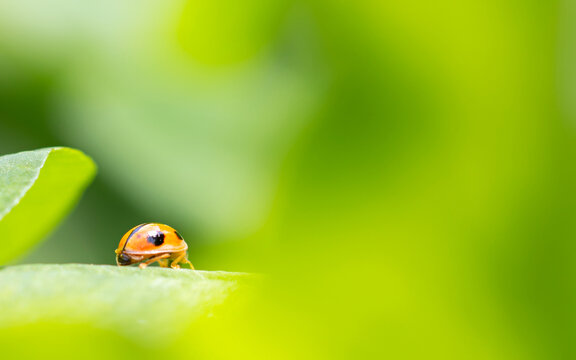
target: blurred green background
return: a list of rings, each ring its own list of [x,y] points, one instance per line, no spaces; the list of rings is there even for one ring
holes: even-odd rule
[[[575,118],[576,5],[569,1],[506,0],[434,1],[229,1],[144,1],[0,0],[0,154],[56,145],[75,146],[95,158],[100,174],[75,211],[50,238],[20,262],[113,264],[113,250],[122,235],[134,225],[148,221],[165,222],[180,230],[190,245],[190,259],[198,269],[262,272],[274,278],[256,302],[222,320],[191,325],[204,330],[182,345],[198,358],[325,359],[347,358],[568,359],[576,358],[576,265]]]

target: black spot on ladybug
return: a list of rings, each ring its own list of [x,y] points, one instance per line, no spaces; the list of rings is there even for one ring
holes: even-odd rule
[[[155,245],[155,246],[159,246],[163,244],[164,242],[164,237],[165,237],[163,232],[152,232],[154,233],[149,233],[147,239],[148,242]]]
[[[183,240],[183,238],[179,233],[178,231],[174,231],[175,235],[179,238],[177,239]]]

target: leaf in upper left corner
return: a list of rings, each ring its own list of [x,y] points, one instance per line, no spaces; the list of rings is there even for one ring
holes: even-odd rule
[[[92,160],[81,151],[69,148],[60,147],[42,149],[1,156],[0,161],[0,233],[4,239],[0,253],[0,265],[11,261],[24,254],[33,246],[41,241],[71,210],[96,173],[96,166]]]

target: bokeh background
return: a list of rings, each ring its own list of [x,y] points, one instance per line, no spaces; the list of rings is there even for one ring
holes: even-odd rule
[[[371,1],[276,0],[144,1],[0,0],[0,154],[57,145],[76,147],[93,157],[99,166],[98,177],[72,215],[22,263],[114,263],[113,250],[122,235],[134,225],[149,221],[168,223],[181,231],[191,247],[190,258],[197,268],[266,273],[275,279],[257,302],[219,322],[194,324],[204,330],[182,345],[200,358],[325,359],[347,358],[566,359],[576,358],[576,178],[574,170],[576,143],[576,4],[567,0]]]

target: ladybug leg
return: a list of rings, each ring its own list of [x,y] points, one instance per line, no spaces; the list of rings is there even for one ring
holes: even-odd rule
[[[166,267],[170,266],[168,264],[168,259],[162,259],[157,261],[159,262],[158,263],[160,267],[168,268]]]
[[[192,263],[185,257],[184,258],[182,261],[184,263],[190,264],[189,265],[191,270],[195,270],[195,269]]]
[[[178,257],[173,260],[170,266],[171,266],[172,269],[180,269],[180,267],[179,263],[182,259],[183,255],[181,254],[182,255],[178,255]]]
[[[166,258],[170,256],[169,254],[163,254],[158,256],[150,258],[150,259],[144,262],[139,264],[139,268],[143,269],[145,268],[152,263]]]
[[[191,264],[186,257],[186,252],[184,252],[177,257],[177,258],[172,261],[171,267],[174,269],[180,269],[180,267],[179,263],[186,263],[190,264],[192,270],[193,269],[195,268]]]

